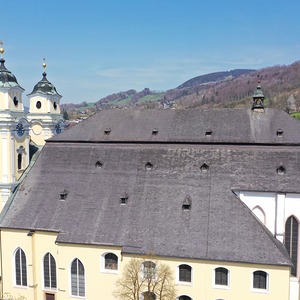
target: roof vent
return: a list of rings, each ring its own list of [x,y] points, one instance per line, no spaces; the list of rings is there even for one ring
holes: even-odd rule
[[[201,171],[205,172],[209,170],[209,166],[208,165],[204,163],[201,167],[200,166]]]
[[[185,211],[189,211],[191,210],[191,206],[192,202],[190,196],[186,196],[186,197],[182,205],[182,210]]]
[[[65,189],[60,193],[60,200],[65,200],[66,199],[69,192]]]
[[[104,131],[105,136],[106,135],[109,135],[111,132],[111,128],[106,128]]]
[[[205,136],[211,136],[212,134],[212,130],[208,129],[210,130],[208,130],[205,132]]]
[[[149,162],[148,161],[145,165],[145,169],[147,170],[151,170],[153,168],[153,164],[152,164]]]
[[[159,128],[154,128],[152,131],[152,135],[157,135],[159,130],[157,129]]]
[[[286,171],[285,167],[281,165],[282,166],[279,166],[276,170],[277,174],[282,175],[283,175],[287,172]]]
[[[127,201],[129,197],[127,193],[125,191],[124,195],[120,198],[120,204],[123,205],[127,204]]]
[[[276,133],[278,137],[282,137],[283,135],[283,131],[280,127],[277,131],[277,133]]]
[[[103,165],[103,163],[99,161],[98,160],[95,164],[96,169],[97,168],[101,168]]]

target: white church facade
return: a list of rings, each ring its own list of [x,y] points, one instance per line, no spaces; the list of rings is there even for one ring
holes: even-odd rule
[[[0,157],[1,161],[0,168],[0,207],[3,208],[8,198],[19,182],[18,181],[26,168],[28,167],[32,153],[32,148],[37,148],[45,144],[45,140],[62,131],[63,127],[63,119],[60,110],[60,104],[61,95],[58,94],[54,85],[49,82],[46,77],[46,73],[44,71],[42,80],[35,85],[32,92],[28,95],[30,102],[29,113],[25,111],[23,100],[23,94],[24,90],[19,84],[16,78],[5,66],[5,61],[3,57],[4,49],[0,44]],[[44,62],[43,67],[47,68]]]

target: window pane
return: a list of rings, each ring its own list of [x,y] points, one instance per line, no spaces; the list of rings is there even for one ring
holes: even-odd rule
[[[295,276],[297,275],[297,259],[298,239],[298,221],[292,216],[286,221],[285,230],[285,246],[291,258],[293,265],[291,269],[291,274]]]
[[[143,263],[143,266],[144,278],[154,278],[155,276],[155,270],[156,266],[155,263],[154,263],[150,261],[147,261]]]
[[[191,267],[188,265],[180,265],[179,268],[179,281],[190,282],[191,282]]]
[[[215,270],[215,284],[218,285],[228,285],[228,270],[225,268],[218,268],[216,269]]]
[[[253,277],[253,287],[255,288],[262,289],[266,289],[267,287],[267,273],[263,271],[255,271]]]
[[[116,270],[118,269],[118,258],[115,254],[111,253],[109,253],[105,255],[105,269],[109,269]]]
[[[50,278],[49,261],[49,253],[45,255],[44,260],[44,286],[50,288]]]
[[[56,263],[54,258],[50,253],[50,266],[51,282],[51,288],[55,288],[57,287],[56,282]]]
[[[85,296],[85,290],[84,271],[84,267],[80,260],[76,259],[75,259],[72,264],[71,267],[71,285],[72,295],[79,296]]]
[[[21,285],[21,266],[20,268],[21,263],[20,258],[21,260],[20,255],[20,250],[19,248],[16,252],[15,257],[15,267],[16,281],[16,285]]]

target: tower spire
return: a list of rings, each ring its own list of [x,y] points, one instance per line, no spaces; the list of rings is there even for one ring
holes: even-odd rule
[[[264,110],[264,98],[265,98],[263,93],[261,87],[260,81],[258,79],[258,84],[255,91],[253,95],[253,99],[252,110],[259,111],[263,112]]]
[[[2,61],[3,57],[4,50],[3,46],[3,43],[0,39],[0,58]]]
[[[44,57],[43,60],[42,66],[44,70],[44,72],[42,74],[45,79],[46,79],[46,75],[47,75],[46,71],[47,63],[46,65],[46,60]]]

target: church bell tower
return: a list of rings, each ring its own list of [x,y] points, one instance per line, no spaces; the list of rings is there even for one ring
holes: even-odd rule
[[[22,98],[22,94],[24,90],[18,83],[16,78],[5,66],[3,42],[0,42],[0,158],[1,162],[0,167],[0,210],[2,209],[11,193],[18,183],[18,180],[29,163],[29,144],[30,140],[29,131],[29,126],[24,109]]]
[[[32,92],[28,94],[30,105],[28,119],[31,123],[31,129],[30,133],[31,139],[36,145],[45,145],[45,140],[61,132],[64,128],[64,123],[62,115],[60,109],[60,100],[62,96],[58,93],[55,87],[52,83],[48,81],[47,76],[45,58],[43,64],[44,71],[42,74],[42,79],[34,87]]]

